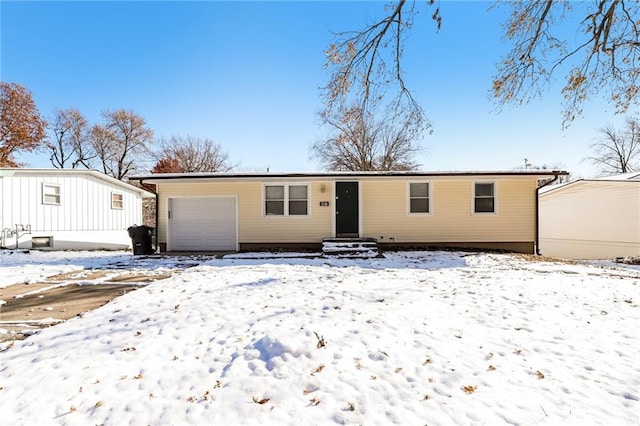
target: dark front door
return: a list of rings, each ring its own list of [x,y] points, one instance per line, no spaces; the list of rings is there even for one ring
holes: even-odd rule
[[[336,182],[336,199],[335,203],[336,209],[336,237],[359,237],[359,217],[358,182]]]

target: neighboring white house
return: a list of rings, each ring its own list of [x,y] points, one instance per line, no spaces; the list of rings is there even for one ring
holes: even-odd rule
[[[546,187],[540,190],[539,200],[540,222],[540,254],[547,256],[574,259],[613,259],[619,257],[640,257],[640,173],[627,173],[604,178],[580,180],[564,184]]]
[[[131,225],[142,225],[142,198],[154,198],[153,194],[93,170],[65,169],[30,169],[0,168],[0,247],[11,248],[70,250],[104,249],[115,250],[131,248],[131,240],[127,230]]]

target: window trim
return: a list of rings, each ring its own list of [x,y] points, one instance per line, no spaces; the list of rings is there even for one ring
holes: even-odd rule
[[[281,218],[285,217],[298,218],[305,218],[311,216],[311,185],[307,182],[292,182],[288,183],[276,182],[271,183],[263,183],[262,196],[262,213],[264,218]],[[289,214],[289,186],[305,186],[307,190],[306,205],[307,214]],[[267,214],[266,203],[267,202],[266,195],[266,188],[272,186],[280,186],[284,188],[283,211],[283,215],[275,214]]]
[[[124,194],[120,192],[111,191],[111,209],[118,210],[123,210],[124,208]],[[120,196],[120,201],[119,199],[120,206],[116,206],[117,201],[113,198],[116,196]]]
[[[429,216],[433,215],[433,194],[432,196],[433,189],[433,185],[432,181],[422,180],[413,180],[407,182],[406,188],[407,194],[406,198],[407,208],[407,215],[414,216]],[[418,183],[428,184],[428,193],[427,197],[428,201],[428,212],[411,212],[411,184],[420,184]],[[425,197],[414,197],[422,199]]]
[[[496,180],[480,180],[472,182],[472,189],[471,210],[473,215],[494,215],[498,214],[498,185]],[[478,212],[475,210],[476,190],[476,184],[493,184],[493,199],[494,203],[492,212]],[[485,196],[481,196],[481,198],[490,198]]]
[[[61,184],[42,182],[42,204],[47,205],[61,205],[62,198],[61,197]],[[57,198],[57,201],[53,202],[46,201],[46,196],[53,196]],[[53,193],[48,192],[47,189],[52,189],[53,187],[57,190]]]

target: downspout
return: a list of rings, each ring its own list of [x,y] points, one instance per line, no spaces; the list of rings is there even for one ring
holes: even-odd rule
[[[159,203],[159,199],[158,194],[155,189],[157,185],[153,185],[154,189],[155,190],[151,191],[155,196],[155,218],[154,235],[155,237],[154,242],[155,240],[154,249],[154,253],[159,253],[158,244],[158,229],[159,209],[158,211]],[[140,181],[140,185],[143,186],[144,182],[143,178]]]
[[[554,178],[541,186],[537,187],[536,190],[535,208],[536,212],[535,217],[535,254],[539,256],[541,255],[539,245],[539,191],[540,189],[552,184],[558,180],[560,173],[558,172],[554,172]]]

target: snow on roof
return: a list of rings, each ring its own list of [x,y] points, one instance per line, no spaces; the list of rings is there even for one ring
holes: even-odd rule
[[[617,174],[609,176],[597,178],[595,180],[617,181],[634,180],[640,180],[640,172],[628,172],[630,173]]]
[[[550,185],[545,186],[541,188],[539,188],[538,193],[540,195],[548,192],[553,191],[572,184],[578,181],[573,181],[571,182],[566,182],[558,184]]]

